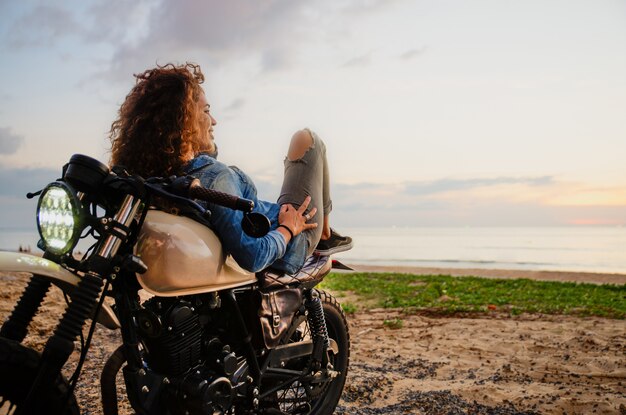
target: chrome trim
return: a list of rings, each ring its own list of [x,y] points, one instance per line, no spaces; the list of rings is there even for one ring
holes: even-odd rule
[[[121,224],[127,227],[129,227],[136,214],[141,202],[140,200],[135,201],[135,198],[131,195],[126,195],[121,207],[115,215],[113,221]],[[97,251],[97,255],[98,255],[106,259],[113,257],[117,252],[122,241],[119,237],[113,235],[109,235]],[[119,232],[125,234],[125,231],[118,229]]]

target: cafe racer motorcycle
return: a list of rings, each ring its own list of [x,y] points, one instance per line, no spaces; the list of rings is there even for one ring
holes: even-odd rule
[[[61,178],[28,197],[38,196],[37,221],[43,257],[22,253],[0,252],[1,272],[26,272],[33,274],[15,307],[0,329],[0,412],[20,415],[81,413],[73,393],[97,323],[121,332],[122,345],[109,357],[101,373],[102,412],[106,415],[118,414],[115,376],[122,370],[128,400],[137,414],[332,414],[340,398],[348,371],[350,342],[346,318],[339,303],[330,294],[315,288],[332,267],[333,261],[327,256],[311,256],[297,275],[289,275],[269,269],[254,274],[243,270],[224,252],[217,236],[208,226],[211,203],[244,211],[242,227],[249,236],[259,237],[269,232],[270,220],[256,212],[251,201],[201,187],[199,181],[189,176],[145,179],[128,174],[122,167],[109,167],[92,158],[77,154],[64,166]],[[52,284],[64,290],[68,305],[41,354],[22,345],[28,327]],[[61,373],[80,337],[80,353],[74,374],[67,380]],[[95,242],[80,258],[75,247],[81,237]]]

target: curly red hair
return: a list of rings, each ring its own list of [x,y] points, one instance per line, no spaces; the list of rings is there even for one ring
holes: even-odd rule
[[[130,172],[146,177],[179,174],[182,168],[195,153],[205,149],[208,131],[206,116],[198,106],[198,100],[203,92],[200,84],[205,80],[199,65],[188,63],[183,65],[166,64],[135,75],[136,83],[119,109],[118,117],[112,124],[109,135],[111,142],[111,164],[125,166]]]

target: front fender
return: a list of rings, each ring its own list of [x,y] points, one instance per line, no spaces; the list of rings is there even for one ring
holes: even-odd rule
[[[25,272],[45,278],[49,280],[71,296],[72,291],[79,283],[80,277],[72,273],[58,264],[43,258],[29,254],[12,252],[0,252],[0,272]],[[112,309],[104,302],[97,316],[97,322],[110,329],[116,329],[120,328],[120,323]]]

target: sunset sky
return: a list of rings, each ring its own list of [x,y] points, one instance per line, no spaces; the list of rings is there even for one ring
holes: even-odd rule
[[[222,161],[239,166],[254,178],[263,199],[275,199],[282,176],[282,161],[292,132],[308,125],[326,141],[331,165],[335,223],[345,226],[507,226],[626,225],[626,2],[622,0],[427,0],[209,1],[107,0],[50,2],[0,0],[0,228],[34,226],[35,201],[25,201],[24,193],[39,189],[59,176],[61,167],[73,153],[84,153],[108,162],[107,130],[134,81],[133,75],[159,63],[192,61],[200,64],[207,78],[204,87],[218,123],[215,134]]]

